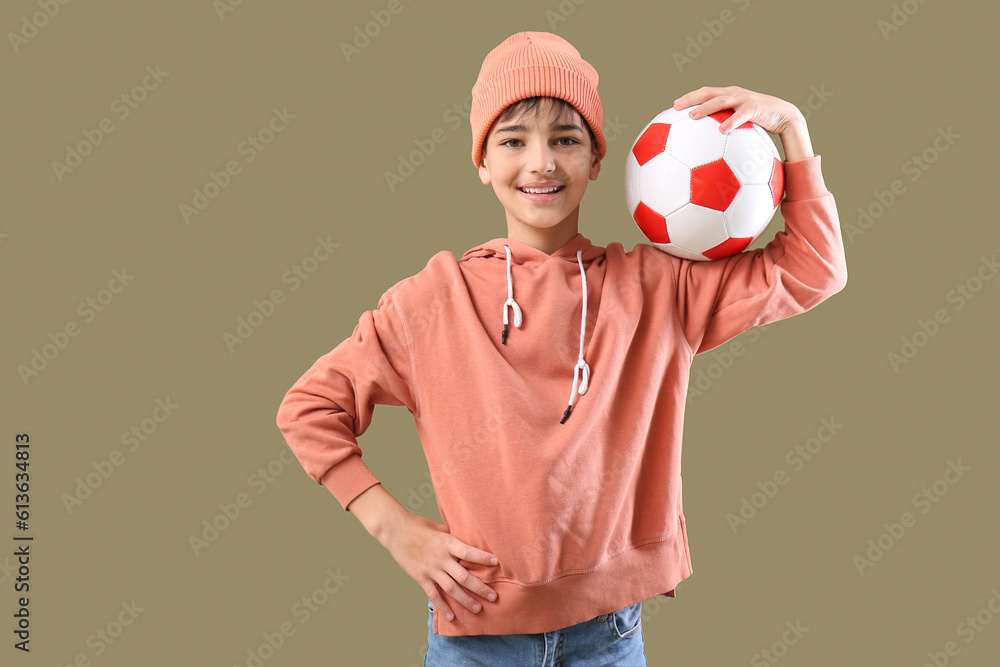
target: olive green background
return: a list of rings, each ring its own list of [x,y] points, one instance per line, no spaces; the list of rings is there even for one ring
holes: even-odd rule
[[[995,4],[967,2],[761,2],[409,2],[342,2],[243,2],[223,12],[213,2],[17,2],[0,8],[5,44],[0,49],[3,208],[0,223],[0,283],[3,287],[0,480],[0,663],[5,665],[244,666],[284,627],[294,630],[262,665],[420,665],[426,644],[426,597],[361,525],[291,460],[274,418],[283,394],[315,360],[345,338],[387,287],[420,270],[437,250],[462,251],[506,232],[502,208],[471,165],[467,99],[485,54],[514,31],[549,30],[568,38],[598,70],[609,141],[607,156],[581,207],[580,230],[597,244],[643,242],[624,205],[623,158],[639,130],[678,95],[703,85],[738,85],[784,98],[802,108],[846,231],[848,288],[811,312],[741,336],[740,356],[728,345],[695,360],[710,385],[688,405],[684,446],[684,496],[694,574],[678,587],[678,598],[647,601],[643,623],[650,665],[924,665],[932,652],[960,667],[991,666],[1000,652],[1000,603],[996,329],[1000,284],[984,261],[997,253],[996,168]],[[415,512],[437,519],[418,438],[406,409],[382,407],[361,442],[367,462],[398,500]],[[31,653],[13,649],[17,534],[32,534],[30,572]],[[30,433],[30,530],[14,529],[14,438]],[[284,300],[232,351],[223,338],[278,288]],[[735,533],[726,519],[781,470],[787,480]],[[58,175],[53,166],[107,118],[115,126],[71,172]],[[181,212],[230,160],[241,170],[187,223]],[[294,116],[250,162],[240,143],[268,127],[276,109]],[[439,129],[434,151],[392,190],[384,178]],[[317,248],[320,238],[337,249],[298,285],[285,278]],[[858,226],[858,207],[874,209],[897,178],[905,189],[866,230]],[[785,457],[820,434],[828,441],[802,466]],[[133,452],[120,439],[145,421],[149,435]],[[342,49],[367,28],[374,36],[349,60]],[[37,375],[20,376],[46,344],[51,357]],[[906,363],[892,367],[905,337],[921,345]],[[862,571],[855,561],[880,543],[889,549]],[[107,290],[114,270],[135,276],[118,294]],[[898,539],[887,531],[906,511],[916,520]],[[85,500],[66,506],[88,475],[96,487]],[[73,322],[80,328],[59,351],[51,340]],[[136,88],[137,106],[121,119],[121,97]],[[922,172],[905,171],[912,156],[935,160]],[[948,128],[959,137],[942,152],[933,143]],[[305,619],[300,600],[311,596],[323,602]],[[178,406],[159,423],[158,398]],[[944,474],[951,461],[969,469],[959,478]],[[88,322],[86,299],[106,301]],[[673,55],[690,49],[697,57],[679,67]],[[798,639],[785,630],[796,623],[809,630]],[[830,439],[823,418],[842,425]],[[146,67],[165,73],[155,88]],[[758,246],[783,225],[778,216]],[[957,285],[979,290],[958,300]],[[913,502],[926,486],[935,499]],[[895,13],[899,30],[881,31]]]

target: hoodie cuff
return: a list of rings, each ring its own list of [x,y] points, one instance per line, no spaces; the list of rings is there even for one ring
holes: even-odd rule
[[[795,161],[783,163],[785,180],[784,185],[785,192],[784,201],[792,201],[819,198],[829,193],[825,184],[821,168],[821,158],[818,154],[813,157]]]
[[[329,490],[340,503],[344,510],[348,511],[347,506],[356,498],[369,488],[381,483],[363,461],[360,454],[353,454],[332,468],[321,479],[320,483]]]

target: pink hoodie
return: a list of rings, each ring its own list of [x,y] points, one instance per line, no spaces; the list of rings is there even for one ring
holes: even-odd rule
[[[317,360],[286,394],[277,416],[278,426],[311,479],[327,487],[343,507],[379,481],[363,461],[356,438],[367,430],[376,404],[405,405],[413,415],[431,475],[441,516],[452,535],[498,556],[498,567],[462,563],[496,590],[500,599],[476,614],[454,603],[454,622],[435,610],[434,633],[445,635],[540,633],[562,628],[661,594],[673,597],[676,585],[692,574],[681,495],[681,435],[692,356],[714,348],[747,329],[805,312],[845,286],[847,273],[837,211],[816,157],[785,164],[786,191],[781,210],[787,226],[764,248],[713,262],[681,260],[643,243],[626,252],[620,243],[599,247],[580,234],[550,255],[525,244],[501,237],[467,251],[458,262],[449,251],[434,255],[423,270],[386,290],[374,311],[365,311],[351,337]]]

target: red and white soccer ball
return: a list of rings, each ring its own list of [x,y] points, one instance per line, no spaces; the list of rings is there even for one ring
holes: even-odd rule
[[[629,212],[647,239],[668,253],[693,260],[716,260],[743,251],[764,231],[780,204],[784,189],[783,166],[774,143],[762,127],[748,121],[722,135],[718,126],[732,115],[732,110],[723,110],[695,120],[688,115],[691,109],[677,110],[672,108],[659,113],[639,134],[626,158],[626,201]]]

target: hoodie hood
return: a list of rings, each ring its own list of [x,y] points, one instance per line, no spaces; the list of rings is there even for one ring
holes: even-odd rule
[[[464,253],[461,259],[498,257],[506,262],[506,300],[502,300],[503,292],[498,289],[498,303],[502,302],[502,330],[499,335],[501,344],[506,345],[510,331],[509,327],[511,316],[515,327],[520,327],[524,310],[515,298],[511,268],[512,264],[535,267],[549,261],[566,261],[578,265],[581,278],[581,298],[582,312],[580,326],[579,358],[573,368],[573,381],[567,407],[559,423],[565,423],[569,417],[577,396],[585,393],[589,387],[590,369],[584,357],[584,345],[586,334],[587,310],[587,284],[585,266],[597,258],[603,257],[606,250],[602,247],[593,245],[586,237],[579,233],[551,255],[522,242],[504,238],[493,239]]]

